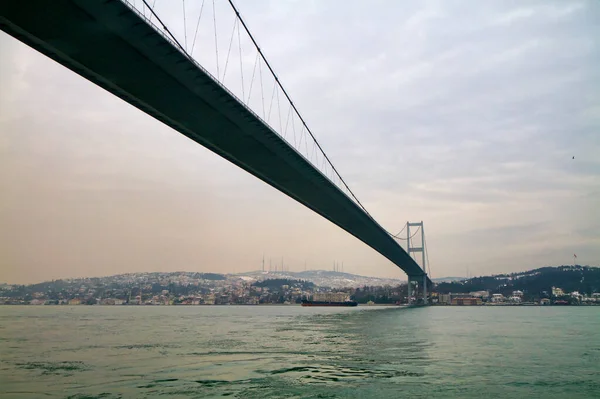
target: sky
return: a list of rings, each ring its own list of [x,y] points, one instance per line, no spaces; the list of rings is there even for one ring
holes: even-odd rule
[[[376,220],[389,231],[399,231],[407,221],[424,221],[432,277],[497,274],[574,263],[600,266],[600,4],[596,1],[293,1],[237,1],[242,15],[309,126],[350,187]],[[334,261],[343,262],[346,272],[372,276],[405,278],[404,273],[384,257],[333,224],[182,135],[4,33],[0,36],[0,283],[30,283],[53,279],[148,271],[203,271],[227,273],[259,270],[264,254],[266,267],[284,264],[289,270],[331,269]],[[212,20],[204,15],[195,55],[210,72],[217,60],[210,36]],[[217,0],[220,61],[223,66],[233,19],[227,14],[225,1]],[[156,11],[177,24],[181,3],[157,1]],[[187,1],[187,40],[191,42],[201,2]],[[249,49],[242,46],[246,85],[254,59]],[[184,43],[185,37],[181,22],[172,29]],[[231,71],[230,85],[240,85]]]

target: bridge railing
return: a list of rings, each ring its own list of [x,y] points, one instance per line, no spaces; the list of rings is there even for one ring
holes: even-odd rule
[[[178,1],[152,0],[120,0],[127,5],[200,69],[209,76],[258,119],[266,125],[349,198],[368,213],[341,176],[307,125],[286,91],[232,2],[227,0],[182,0]],[[219,45],[219,38],[225,37],[225,46]]]

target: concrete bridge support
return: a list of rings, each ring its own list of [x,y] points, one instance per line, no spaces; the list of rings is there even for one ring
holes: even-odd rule
[[[415,303],[418,298],[420,293],[422,294],[423,302],[424,306],[428,304],[428,291],[427,286],[428,278],[427,273],[419,276],[408,276],[408,291],[407,295],[409,304],[412,304],[411,298],[414,294],[415,298]],[[413,284],[417,283],[415,288],[413,291]]]

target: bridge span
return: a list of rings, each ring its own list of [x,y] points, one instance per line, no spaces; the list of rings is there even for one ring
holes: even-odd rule
[[[289,144],[255,113],[212,76],[180,47],[158,29],[146,18],[121,0],[29,0],[29,1],[0,1],[0,29],[169,126],[267,183],[337,225],[374,249],[407,273],[410,279],[430,282],[425,272],[382,226],[305,157]]]

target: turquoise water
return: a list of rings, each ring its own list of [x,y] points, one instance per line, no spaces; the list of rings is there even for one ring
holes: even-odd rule
[[[347,308],[304,308],[296,306],[138,307],[50,307],[2,306],[0,310],[0,398],[203,398],[208,397],[261,398],[431,398],[600,398],[600,307],[434,307],[413,309],[369,307]]]

